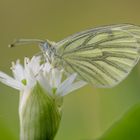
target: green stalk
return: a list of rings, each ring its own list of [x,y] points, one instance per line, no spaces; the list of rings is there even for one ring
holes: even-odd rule
[[[19,114],[20,116],[20,140],[54,140],[54,138],[59,127],[59,125],[61,118],[61,108],[62,102],[58,102],[61,101],[63,101],[52,97],[48,94],[46,92],[41,86],[37,83],[35,87],[33,89],[28,95],[24,101],[24,103],[20,104]],[[22,102],[22,97],[21,100],[20,102]]]

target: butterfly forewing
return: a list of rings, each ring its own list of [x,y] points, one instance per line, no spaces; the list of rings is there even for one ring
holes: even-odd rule
[[[79,75],[79,77],[89,83],[98,87],[110,87],[114,86],[119,83],[122,79],[124,79],[134,66],[137,62],[140,56],[140,27],[132,25],[127,24],[123,24],[121,25],[116,25],[101,27],[89,30],[79,33],[76,34],[65,39],[61,41],[56,44],[57,51],[61,57],[61,59],[63,62],[65,70],[70,73],[75,72]]]

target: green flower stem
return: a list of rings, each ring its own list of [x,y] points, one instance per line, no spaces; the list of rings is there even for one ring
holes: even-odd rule
[[[25,100],[24,104],[22,104],[22,108],[21,106],[19,110],[20,120],[20,140],[54,140],[54,138],[59,127],[59,125],[61,118],[61,112],[62,98],[58,100],[58,99],[52,97],[47,94],[45,90],[37,83],[36,85]]]

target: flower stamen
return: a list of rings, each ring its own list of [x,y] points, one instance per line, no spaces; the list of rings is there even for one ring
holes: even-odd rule
[[[20,82],[22,82],[22,84],[26,86],[27,85],[27,81],[28,80],[24,79]]]

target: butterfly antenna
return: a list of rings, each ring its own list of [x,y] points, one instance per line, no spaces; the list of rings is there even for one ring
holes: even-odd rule
[[[23,45],[36,44],[40,44],[45,42],[45,41],[37,39],[16,39],[13,43],[8,46],[10,48],[17,47],[15,46]]]

